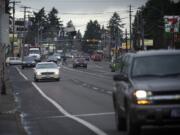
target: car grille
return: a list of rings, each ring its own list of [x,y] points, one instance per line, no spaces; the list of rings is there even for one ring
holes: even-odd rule
[[[53,75],[55,73],[53,72],[45,72],[41,73],[41,75]]]
[[[174,104],[180,104],[180,90],[178,91],[158,91],[152,92],[152,97],[151,95],[150,99],[152,102],[152,104],[157,105],[161,105],[165,104],[163,105]]]

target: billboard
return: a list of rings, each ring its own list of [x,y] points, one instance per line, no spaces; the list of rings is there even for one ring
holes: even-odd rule
[[[165,30],[165,32],[172,32],[170,33],[175,32],[180,32],[179,30],[180,28],[180,16],[164,16]]]

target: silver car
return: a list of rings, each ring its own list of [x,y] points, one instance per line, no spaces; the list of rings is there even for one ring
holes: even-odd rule
[[[22,63],[22,59],[18,57],[8,57],[6,60],[6,65],[21,65]]]
[[[40,80],[50,79],[54,79],[58,81],[60,80],[60,67],[58,67],[58,65],[56,63],[52,62],[39,62],[41,63],[37,63],[34,69],[34,81],[36,81],[36,82]]]

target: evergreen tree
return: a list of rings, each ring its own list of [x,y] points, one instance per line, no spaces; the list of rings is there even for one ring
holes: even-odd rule
[[[58,10],[54,8],[52,8],[52,9],[49,13],[47,19],[48,20],[47,29],[48,35],[47,36],[51,38],[53,41],[53,38],[57,37],[58,34],[60,29],[63,25],[62,24],[62,20],[61,22],[59,17],[58,19]]]
[[[124,24],[122,23],[122,19],[120,17],[118,13],[114,12],[113,16],[111,17],[109,21],[108,28],[110,32],[112,40],[117,43],[118,42],[119,43],[123,36],[123,32],[122,28],[124,28]]]
[[[139,42],[137,36],[141,36],[139,35],[143,32],[138,28],[143,27],[144,27],[145,37],[145,38],[149,39],[153,39],[154,43],[154,48],[167,48],[169,42],[166,41],[166,38],[164,30],[164,16],[167,15],[179,15],[180,13],[180,9],[178,8],[180,4],[180,2],[176,3],[170,0],[148,0],[148,2],[142,7],[140,9],[136,14],[135,19],[133,26],[133,30],[134,40],[137,47]],[[143,25],[142,20],[141,22],[142,18],[144,21],[144,26],[141,25]]]
[[[45,13],[45,9],[43,8],[41,9],[37,12],[32,13],[34,14],[34,17],[30,17],[29,20],[29,22],[33,23],[29,26],[28,27],[28,32],[26,38],[26,42],[28,43],[35,44],[35,42],[37,42],[38,33],[42,32],[41,33],[43,34],[41,36],[42,38],[45,32],[45,28],[47,28],[47,17]],[[39,38],[40,40],[40,37]]]
[[[91,39],[89,40],[94,39],[100,40],[101,38],[101,29],[100,25],[97,20],[94,21],[90,20],[86,27],[86,30],[84,35],[84,39]]]

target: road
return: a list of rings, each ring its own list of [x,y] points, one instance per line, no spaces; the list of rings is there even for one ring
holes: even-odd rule
[[[14,91],[15,98],[18,105],[17,109],[21,112],[22,122],[28,134],[29,135],[125,135],[125,132],[118,132],[116,129],[115,122],[113,105],[112,100],[113,82],[112,78],[114,73],[111,73],[107,62],[101,62],[95,63],[90,61],[87,69],[73,69],[71,64],[66,65],[61,68],[61,79],[59,82],[53,81],[46,81],[35,83],[33,79],[33,69],[28,68],[21,70],[19,66],[10,67],[10,78]],[[151,130],[151,128],[143,130],[142,135],[164,134],[168,134],[166,130],[171,131],[171,133],[175,132],[174,128],[157,129]]]

